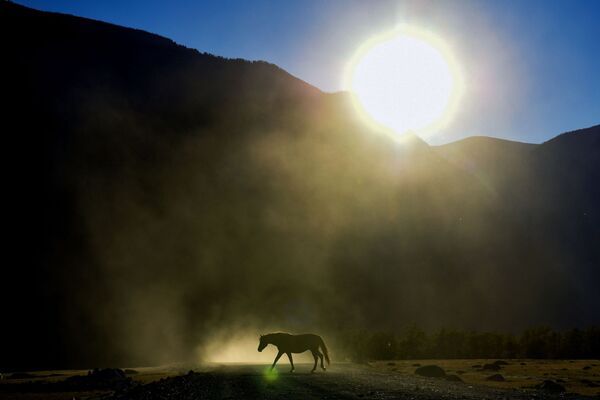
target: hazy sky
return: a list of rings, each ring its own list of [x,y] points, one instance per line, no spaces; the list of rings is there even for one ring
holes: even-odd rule
[[[105,0],[101,1],[79,0],[19,0],[18,3],[42,10],[63,12],[142,29],[168,37],[183,45],[222,56],[269,61],[325,91],[342,91],[342,75],[348,60],[360,44],[373,35],[389,30],[399,23],[406,23],[427,29],[443,38],[459,60],[466,83],[466,91],[458,113],[434,142],[442,143],[473,135],[486,135],[531,142],[541,142],[565,131],[586,127],[600,123],[600,2],[596,0],[434,1],[360,1],[346,0],[296,1],[232,0],[210,1]]]

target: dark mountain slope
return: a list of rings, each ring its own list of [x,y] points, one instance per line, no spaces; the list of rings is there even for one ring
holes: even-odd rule
[[[528,169],[527,161],[529,154],[536,146],[532,144],[516,142],[488,137],[479,136],[477,137],[470,137],[456,142],[434,147],[435,151],[448,161],[475,176],[482,184],[498,195],[510,192],[509,187],[514,184],[514,177],[524,175]]]
[[[588,276],[589,282],[596,282],[600,281],[600,226],[600,136],[600,125],[560,135],[538,146],[531,154],[532,170],[537,181],[531,192],[530,202],[523,202],[531,214],[539,219],[546,229],[544,230],[547,241],[557,252],[557,257],[562,257],[572,269]],[[590,293],[596,290],[589,286]]]
[[[490,169],[505,166],[513,161],[522,159],[538,145],[518,142],[483,136],[473,136],[448,144],[433,147],[435,151],[439,153],[452,162],[462,165],[466,168],[479,169]]]
[[[105,349],[110,329],[95,321],[96,305],[105,301],[111,283],[93,250],[89,231],[96,229],[88,208],[95,202],[87,196],[97,196],[98,204],[123,207],[129,191],[142,191],[147,201],[158,203],[153,197],[161,170],[180,155],[172,153],[191,134],[211,147],[203,155],[208,165],[221,155],[229,143],[260,130],[275,129],[283,118],[294,121],[292,113],[307,115],[313,98],[320,92],[270,63],[225,59],[187,49],[157,35],[82,18],[32,10],[3,0],[0,4],[0,36],[4,61],[2,79],[3,95],[9,100],[3,113],[4,165],[9,174],[7,185],[9,217],[6,225],[11,236],[9,259],[14,260],[4,271],[2,304],[8,304],[6,341],[20,344],[2,359],[16,366],[35,360],[37,366],[50,366],[49,359],[61,363],[86,358],[86,351],[100,354],[86,343],[90,341]],[[89,293],[88,306],[78,307],[82,293]],[[77,352],[64,351],[77,338],[82,342],[72,344]]]
[[[1,83],[10,102],[3,116],[7,204],[8,260],[2,267],[3,343],[12,343],[0,360],[5,370],[47,367],[151,364],[210,356],[203,351],[211,341],[240,330],[251,332],[274,330],[337,332],[347,329],[396,329],[412,322],[431,328],[443,326],[510,330],[541,323],[564,327],[595,322],[600,296],[591,290],[600,260],[593,241],[598,235],[598,225],[571,218],[569,201],[546,202],[548,189],[558,193],[577,179],[592,181],[597,167],[579,168],[571,160],[556,183],[540,175],[558,163],[540,144],[531,150],[491,140],[458,153],[458,163],[413,136],[397,142],[368,130],[354,118],[344,94],[327,95],[267,63],[224,59],[185,48],[156,35],[81,18],[32,10],[4,1],[0,5],[0,40],[6,61]],[[579,185],[568,186],[569,196],[598,216],[593,189]]]
[[[508,224],[515,243],[525,244],[527,248],[514,253],[523,259],[539,252],[534,258],[540,259],[548,270],[563,271],[566,277],[565,284],[574,284],[573,296],[581,298],[582,303],[595,303],[595,282],[600,281],[600,228],[600,186],[600,125],[576,131],[562,134],[540,145],[533,145],[486,138],[471,138],[435,148],[437,152],[454,164],[477,177],[482,183],[493,190],[501,201],[496,204],[496,211]],[[592,312],[573,305],[573,313],[579,317]]]

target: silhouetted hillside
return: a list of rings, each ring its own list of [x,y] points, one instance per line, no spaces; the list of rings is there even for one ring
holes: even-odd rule
[[[10,344],[0,359],[0,368],[137,365],[203,357],[205,345],[234,331],[256,332],[273,330],[335,332],[345,329],[393,329],[415,323],[428,329],[446,328],[514,330],[540,324],[566,328],[598,322],[599,235],[598,158],[598,126],[558,137],[539,146],[476,137],[434,148],[414,136],[396,141],[368,130],[354,117],[345,94],[325,94],[269,63],[220,58],[188,49],[158,35],[77,17],[36,11],[7,2],[0,2],[0,30],[4,64],[2,86],[9,103],[3,114],[9,253],[2,269],[3,343]]]

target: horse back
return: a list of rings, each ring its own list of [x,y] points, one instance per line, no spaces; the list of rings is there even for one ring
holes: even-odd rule
[[[317,350],[321,342],[320,336],[313,334],[303,334],[299,335],[287,335],[283,337],[280,343],[279,347],[281,351],[288,352],[297,353],[301,353],[308,350]]]

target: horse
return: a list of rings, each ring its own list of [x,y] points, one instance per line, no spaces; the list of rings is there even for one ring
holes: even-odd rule
[[[287,333],[270,333],[272,334],[261,335],[259,343],[258,350],[260,353],[270,343],[278,348],[278,353],[270,369],[273,370],[278,360],[284,353],[288,356],[291,366],[291,372],[295,371],[292,355],[292,353],[301,353],[310,350],[314,358],[314,365],[311,374],[317,369],[317,361],[320,357],[321,368],[325,371],[326,369],[323,363],[324,357],[329,366],[330,360],[328,350],[323,340],[320,336],[313,334],[292,335]],[[319,347],[324,352],[319,351]]]

